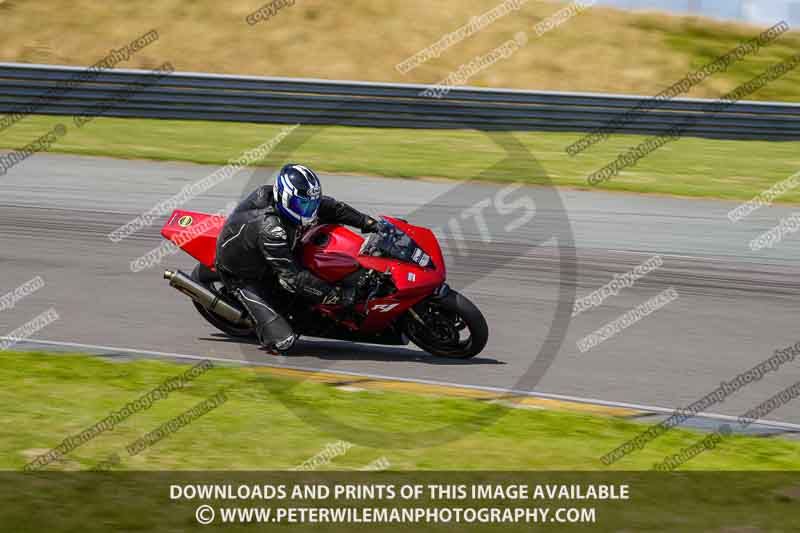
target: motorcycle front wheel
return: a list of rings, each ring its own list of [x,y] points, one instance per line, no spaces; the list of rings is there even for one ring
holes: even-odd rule
[[[414,306],[406,318],[405,333],[414,344],[433,355],[442,357],[465,359],[473,357],[482,351],[488,340],[488,325],[480,310],[468,299],[456,291],[451,290],[448,294],[440,298],[430,298]]]

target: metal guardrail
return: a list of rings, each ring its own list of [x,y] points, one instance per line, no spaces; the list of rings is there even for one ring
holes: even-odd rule
[[[474,88],[453,88],[441,99],[420,94],[430,86],[420,85],[241,76],[195,73],[156,74],[141,70],[107,70],[87,76],[84,68],[44,65],[0,63],[0,113],[24,112],[33,107],[33,114],[131,117],[272,123],[332,124],[400,128],[470,128],[485,130],[591,132],[618,123],[608,131],[644,134],[661,134],[676,126],[681,126],[686,136],[732,139],[773,140],[800,140],[800,104],[744,101],[731,104],[720,111],[713,100],[679,98],[657,102],[646,97],[583,93],[570,93]],[[69,83],[82,76],[89,78],[79,83]],[[57,91],[57,95],[47,99],[48,92]]]

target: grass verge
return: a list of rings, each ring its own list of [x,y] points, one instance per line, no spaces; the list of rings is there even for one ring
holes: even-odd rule
[[[291,158],[323,171],[411,178],[432,177],[463,180],[474,178],[505,156],[503,149],[487,134],[469,130],[448,131],[329,127],[320,130],[291,154]],[[193,121],[99,118],[79,129],[67,117],[30,116],[0,135],[0,148],[19,148],[34,140],[60,122],[68,126],[67,133],[52,146],[52,151],[84,155],[185,161],[209,164],[220,164],[274,137],[285,126]],[[746,200],[800,169],[800,142],[780,143],[683,138],[662,148],[598,187],[604,190]],[[520,181],[534,185],[547,183],[548,177],[554,185],[589,189],[586,177],[647,137],[618,134],[573,158],[564,153],[565,147],[581,137],[581,133],[547,133],[529,132],[514,134],[541,164],[541,169],[517,168],[511,164],[502,164],[503,172],[489,177],[493,181]],[[781,202],[800,203],[800,190],[793,190],[780,197]]]
[[[117,453],[121,462],[113,470],[286,470],[300,465],[340,439],[354,444],[318,470],[355,470],[384,458],[392,470],[648,470],[656,462],[700,441],[704,435],[677,428],[607,468],[598,458],[641,432],[647,426],[619,419],[556,411],[513,409],[477,401],[387,392],[347,392],[328,385],[275,378],[251,369],[216,367],[75,449],[47,467],[56,470],[87,470]],[[5,437],[0,456],[0,469],[21,469],[27,462],[90,427],[162,383],[188,370],[186,365],[149,360],[115,363],[92,356],[9,352],[0,359],[0,427],[15,429]],[[800,470],[800,443],[794,441],[733,436],[685,464],[683,470]],[[127,445],[222,390],[228,401],[137,454],[127,454]],[[424,447],[397,448],[392,436],[404,432],[423,432],[449,425],[455,438]],[[358,433],[381,432],[389,437],[366,447],[354,432],[335,431],[309,422],[314,415],[355,428]],[[281,397],[304,401],[310,410],[290,408]],[[488,424],[474,423],[489,411]]]
[[[465,39],[459,39],[436,57],[404,74],[395,66],[483,14],[504,5],[501,0],[460,0],[443,7],[427,0],[387,1],[353,0],[340,10],[324,0],[303,0],[280,10],[270,19],[252,26],[244,19],[265,3],[252,0],[229,0],[223,4],[209,0],[163,0],[147,6],[134,2],[113,10],[94,0],[51,0],[46,3],[4,0],[0,5],[5,23],[0,60],[88,66],[152,28],[158,31],[160,39],[119,64],[117,68],[152,68],[168,60],[180,71],[185,71],[415,83],[436,83],[478,57],[485,55],[521,31],[530,37],[524,47],[468,78],[468,85],[563,91],[592,91],[654,95],[683,78],[689,72],[757,35],[763,28],[703,18],[627,11],[596,5],[536,38],[535,26],[565,7],[569,2],[519,1],[514,9]],[[695,86],[686,96],[716,98],[735,88],[751,74],[793,55],[800,45],[800,32],[791,32]],[[757,92],[752,98],[798,101],[799,70]]]

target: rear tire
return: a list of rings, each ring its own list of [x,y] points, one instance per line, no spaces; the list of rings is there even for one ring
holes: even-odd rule
[[[255,331],[250,327],[241,327],[214,313],[193,300],[191,301],[203,318],[216,328],[230,336],[239,338],[255,336]],[[194,281],[203,285],[210,290],[228,300],[232,299],[228,294],[217,274],[201,263],[199,263],[192,272],[190,277]]]
[[[443,298],[431,298],[414,306],[414,310],[425,324],[421,324],[415,317],[409,314],[406,319],[405,332],[415,345],[435,356],[462,359],[468,359],[480,353],[488,342],[488,325],[480,310],[467,298],[456,291],[452,290]],[[469,333],[468,339],[460,339],[460,333],[466,329]]]

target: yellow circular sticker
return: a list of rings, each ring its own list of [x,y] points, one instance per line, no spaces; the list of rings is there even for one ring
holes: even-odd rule
[[[191,225],[193,221],[192,217],[188,215],[184,215],[178,220],[178,224],[182,227],[187,227]]]

